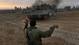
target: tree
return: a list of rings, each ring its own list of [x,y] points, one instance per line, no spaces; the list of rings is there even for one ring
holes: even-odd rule
[[[18,7],[15,6],[14,9],[17,10],[18,10]]]
[[[21,13],[22,12],[22,8],[21,7],[17,7],[15,6],[14,8],[16,13]]]

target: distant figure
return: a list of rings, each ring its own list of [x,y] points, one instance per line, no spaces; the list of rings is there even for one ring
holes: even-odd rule
[[[30,27],[27,28],[26,32],[27,36],[26,34],[27,40],[28,45],[42,45],[42,41],[41,38],[43,38],[51,36],[51,35],[56,27],[57,29],[58,27],[59,26],[55,25],[51,27],[50,28],[48,31],[43,32],[39,30],[36,26],[36,20],[31,20],[30,23]]]

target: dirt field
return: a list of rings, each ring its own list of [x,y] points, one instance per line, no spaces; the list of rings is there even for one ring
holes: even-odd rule
[[[25,45],[26,43],[25,35],[23,31],[24,24],[23,19],[24,21],[24,15],[16,15],[8,14],[6,15],[0,14],[0,45]],[[58,25],[59,25],[59,30],[62,30],[70,32],[78,32],[79,34],[79,12],[77,11],[73,12],[67,12],[57,13],[56,16],[52,17],[51,18],[46,20],[38,21],[37,26],[38,27],[39,27],[41,31],[45,31],[48,30],[49,27],[55,24]],[[65,40],[59,37],[50,37],[46,38],[44,39],[43,37],[42,41],[43,39],[43,45],[64,45],[65,41]]]

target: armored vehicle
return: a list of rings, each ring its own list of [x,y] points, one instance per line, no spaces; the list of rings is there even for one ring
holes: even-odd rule
[[[31,6],[33,7],[29,9],[31,10],[26,12],[28,16],[29,15],[30,17],[34,17],[35,15],[36,19],[45,19],[50,17],[54,15],[55,12],[56,14],[56,10],[59,3],[59,0],[55,0],[54,2],[55,3],[51,5],[47,4],[35,5]]]

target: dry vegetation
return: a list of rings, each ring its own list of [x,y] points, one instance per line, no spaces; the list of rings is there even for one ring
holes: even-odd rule
[[[23,31],[24,23],[23,22],[24,16],[22,15],[16,15],[8,14],[6,15],[0,14],[0,45],[25,45],[26,43],[25,35]],[[38,21],[38,25],[36,25],[40,28],[41,28],[42,31],[46,31],[51,25],[58,24],[60,29],[63,30],[73,32],[78,32],[79,34],[79,12],[77,11],[73,11],[75,12],[67,12],[57,13],[57,16],[53,17],[51,17],[51,19],[46,20],[42,21]],[[49,37],[44,39],[43,40],[43,45],[64,45],[65,41],[64,39],[57,37]]]

